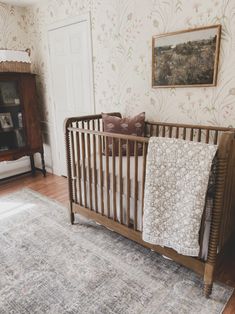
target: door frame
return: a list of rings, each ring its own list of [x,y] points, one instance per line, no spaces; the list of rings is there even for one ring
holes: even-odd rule
[[[49,95],[52,102],[49,108],[51,114],[52,120],[51,140],[52,162],[52,168],[54,174],[60,175],[60,167],[58,154],[58,150],[59,144],[57,139],[57,135],[56,110],[56,105],[54,99],[53,82],[52,67],[50,59],[50,44],[49,33],[54,30],[75,24],[81,23],[83,22],[87,22],[88,30],[88,44],[89,64],[89,68],[91,84],[91,91],[90,98],[91,106],[93,110],[92,114],[96,112],[95,103],[94,78],[93,55],[92,39],[91,16],[90,11],[81,15],[76,16],[57,21],[47,26],[47,34],[48,56],[49,82]]]

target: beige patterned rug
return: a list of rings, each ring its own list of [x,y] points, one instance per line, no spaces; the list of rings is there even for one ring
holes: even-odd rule
[[[232,288],[219,284],[215,284],[211,298],[206,300],[202,294],[202,279],[192,272],[171,261],[166,260],[159,255],[100,226],[80,218],[75,226],[68,225],[67,209],[57,203],[30,190],[26,189],[0,198],[0,314],[49,313],[53,314],[98,313],[155,313],[206,314],[221,313],[232,293]]]

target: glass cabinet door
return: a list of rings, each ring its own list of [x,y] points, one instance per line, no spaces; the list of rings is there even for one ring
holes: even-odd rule
[[[16,150],[22,148],[26,146],[26,142],[25,129],[22,110],[22,104],[21,104],[17,81],[0,81],[0,153],[10,150]]]

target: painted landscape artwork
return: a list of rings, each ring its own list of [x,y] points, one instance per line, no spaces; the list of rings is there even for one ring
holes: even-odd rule
[[[153,72],[152,83],[153,87],[174,87],[197,86],[214,86],[216,84],[219,50],[219,46],[221,29],[220,25],[172,33],[157,36],[153,37]]]

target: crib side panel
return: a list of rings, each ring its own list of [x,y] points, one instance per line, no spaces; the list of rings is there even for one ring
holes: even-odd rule
[[[225,186],[224,201],[223,212],[221,224],[220,233],[219,250],[221,251],[225,246],[231,238],[231,237],[235,235],[235,132],[233,135],[233,139],[229,148],[230,151],[229,156],[227,172],[226,184]]]
[[[69,187],[71,191],[70,196],[71,203],[75,204],[108,218],[135,231],[142,231],[143,202],[148,138],[101,132],[96,130],[97,122],[91,121],[89,122],[82,121],[80,126],[78,122],[74,122],[67,128],[68,148],[68,175]]]

